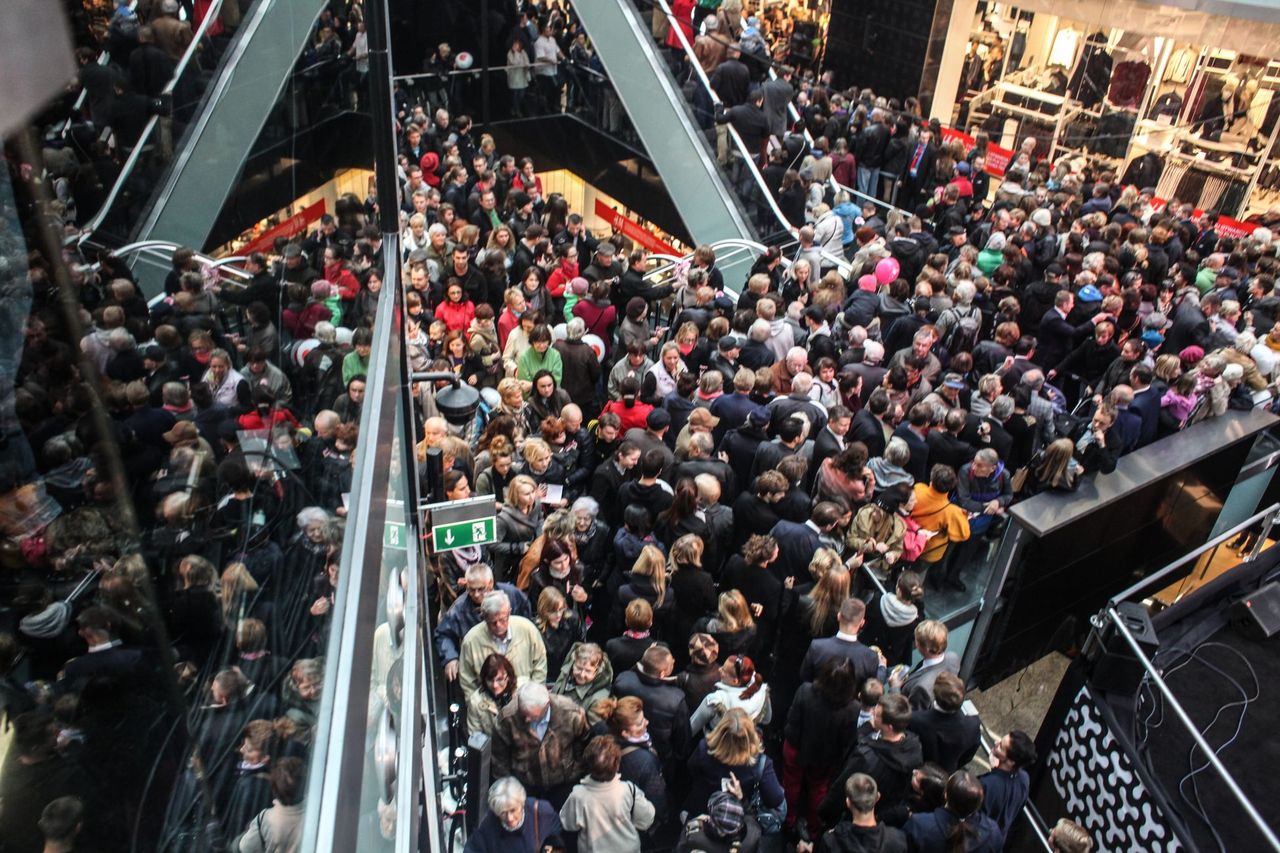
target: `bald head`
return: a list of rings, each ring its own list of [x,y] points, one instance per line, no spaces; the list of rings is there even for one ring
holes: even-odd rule
[[[315,432],[318,437],[326,440],[332,438],[336,429],[341,423],[340,416],[335,412],[331,410],[322,410],[315,415],[314,422]]]

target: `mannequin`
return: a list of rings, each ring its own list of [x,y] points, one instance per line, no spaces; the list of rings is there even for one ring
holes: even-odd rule
[[[1234,117],[1234,104],[1236,95],[1240,88],[1240,78],[1234,74],[1229,73],[1223,76],[1219,93],[1207,95],[1193,131],[1199,134],[1202,138],[1218,143],[1228,123],[1227,115]]]

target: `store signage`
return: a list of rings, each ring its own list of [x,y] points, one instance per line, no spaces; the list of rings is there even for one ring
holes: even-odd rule
[[[614,231],[619,232],[631,239],[652,253],[664,254],[680,257],[682,253],[637,223],[628,218],[621,212],[607,205],[597,198],[595,202],[595,214],[606,221]]]
[[[1256,223],[1245,222],[1221,215],[1216,225],[1216,230],[1221,237],[1226,237],[1237,239],[1245,237],[1253,233],[1260,226]],[[1161,212],[1167,205],[1167,200],[1155,196],[1152,200],[1152,211]],[[1197,207],[1192,214],[1193,219],[1200,217],[1203,211]]]
[[[436,553],[472,546],[492,543],[496,538],[496,517],[495,499],[491,496],[459,501],[452,501],[429,505],[423,508],[429,515],[431,528],[432,550]]]
[[[264,232],[247,245],[238,250],[238,254],[246,256],[255,252],[270,252],[274,250],[274,243],[277,238],[294,236],[305,231],[309,224],[318,220],[325,214],[325,201],[321,199]]]
[[[1010,149],[989,143],[988,145],[984,171],[993,176],[1003,177],[1015,153]],[[946,127],[942,127],[942,139],[946,143],[956,140],[961,141],[965,148],[966,154],[977,144],[975,138],[965,133]]]

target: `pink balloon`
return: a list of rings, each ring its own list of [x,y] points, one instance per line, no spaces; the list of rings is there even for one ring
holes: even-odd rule
[[[876,280],[882,284],[887,284],[898,278],[900,271],[900,267],[899,263],[894,257],[885,258],[878,262],[875,268],[875,274]]]

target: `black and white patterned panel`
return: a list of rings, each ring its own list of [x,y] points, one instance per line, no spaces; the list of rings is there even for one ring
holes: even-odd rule
[[[1145,788],[1124,751],[1114,738],[1097,709],[1087,687],[1082,687],[1074,700],[1047,760],[1053,785],[1065,804],[1069,817],[1088,829],[1099,852],[1129,853],[1139,850],[1161,853],[1184,850],[1156,802]]]

